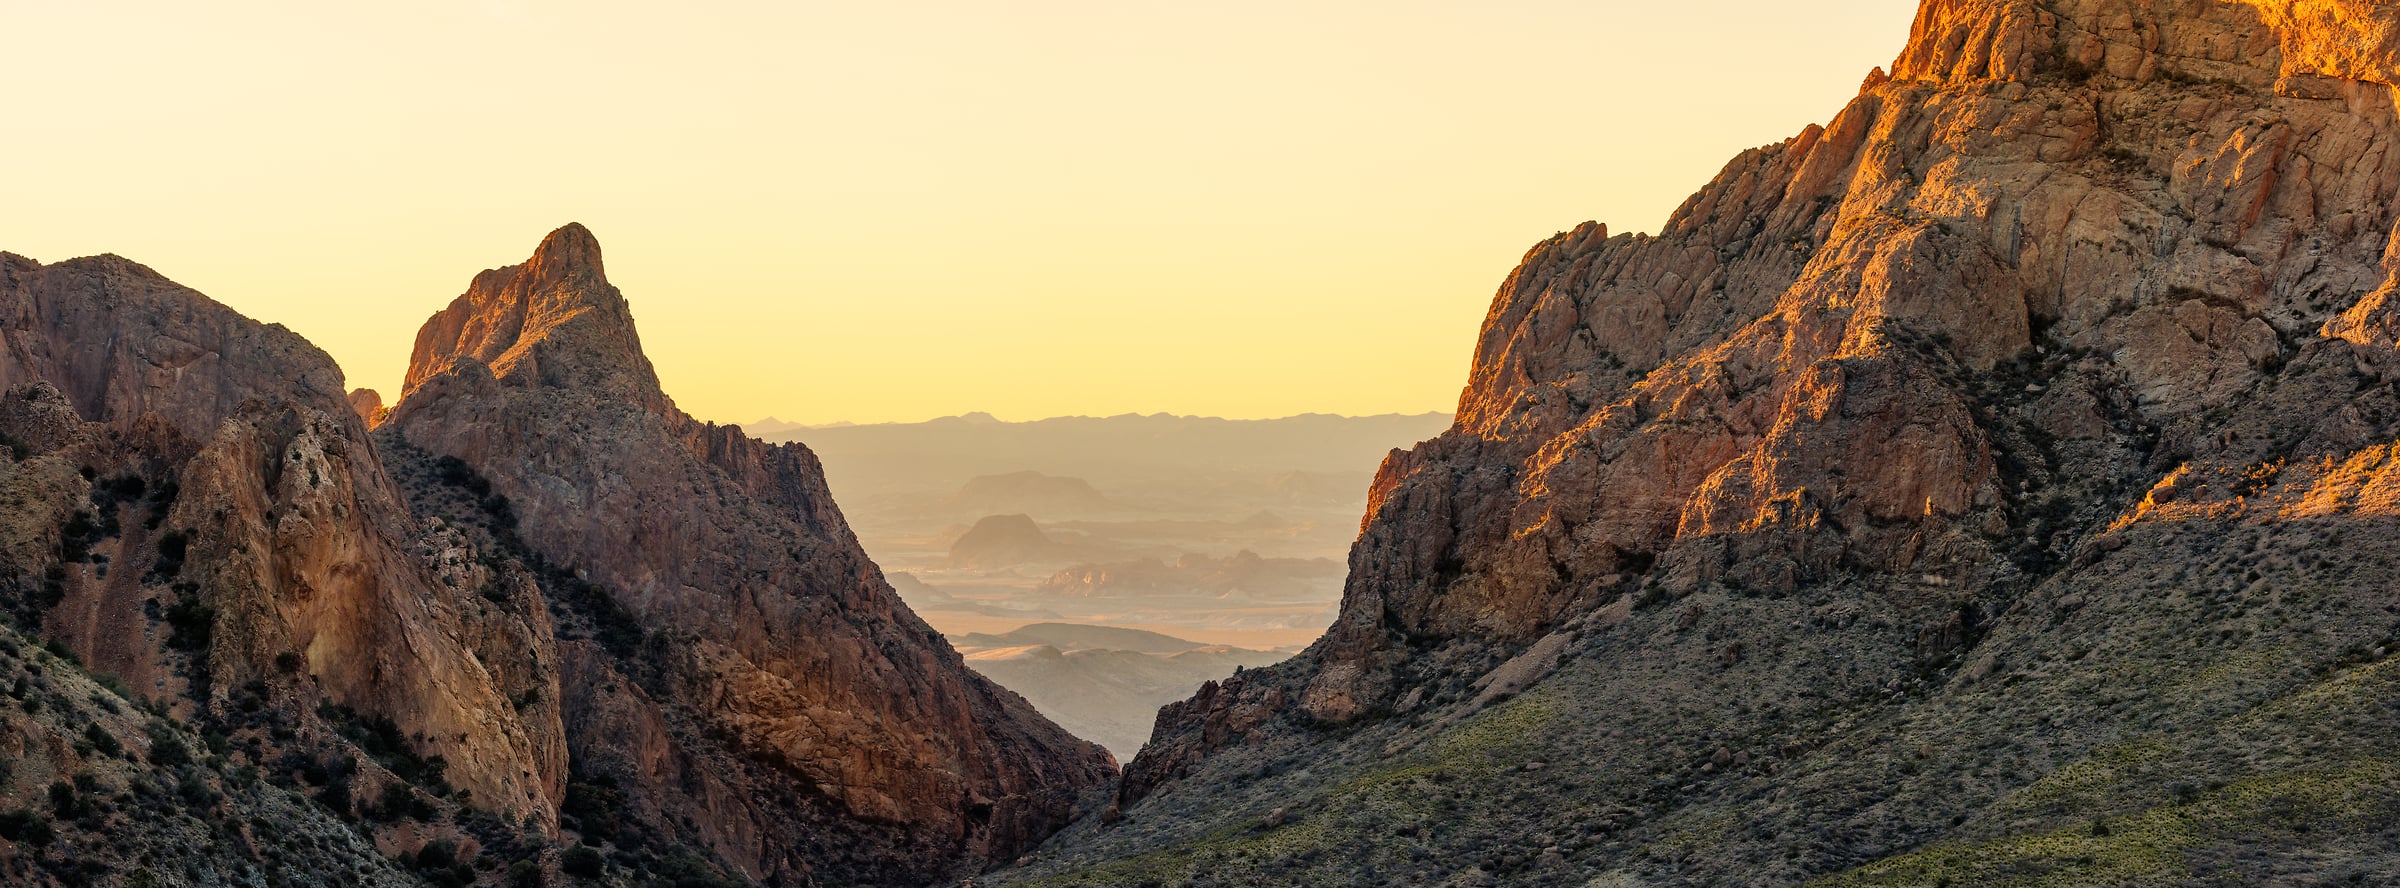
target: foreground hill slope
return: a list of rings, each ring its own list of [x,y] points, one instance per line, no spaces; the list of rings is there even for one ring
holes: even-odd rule
[[[414,455],[426,510],[478,527],[532,565],[551,601],[568,605],[560,642],[561,686],[576,782],[624,793],[632,816],[667,827],[756,878],[808,884],[918,884],[990,861],[1010,859],[1072,818],[1079,792],[1105,784],[1113,770],[1105,752],[1044,720],[1025,701],[973,673],[939,635],[909,612],[861,550],[827,491],[817,459],[801,445],[769,445],[683,414],[663,392],[640,346],[626,299],[606,281],[598,243],[580,225],[553,232],[527,263],[486,272],[420,331],[404,394],[381,428],[395,451]],[[462,501],[435,488],[464,481],[476,495]]]
[[[2400,879],[2400,585],[2400,494],[2391,460],[2400,444],[2400,231],[2395,231],[2400,10],[2364,0],[1927,0],[1903,54],[1828,125],[1738,157],[1652,237],[1582,226],[1533,248],[1494,299],[1452,431],[1386,463],[1376,481],[1337,625],[1301,658],[1224,682],[1164,711],[1109,815],[1078,826],[1002,881],[1030,884],[1243,884],[1888,885],[2381,883]]]

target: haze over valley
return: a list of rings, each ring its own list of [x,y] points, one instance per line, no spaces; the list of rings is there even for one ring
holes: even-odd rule
[[[744,428],[767,439],[800,441],[817,453],[850,525],[908,605],[968,656],[968,665],[1020,693],[1062,725],[1130,760],[1162,705],[1183,698],[1205,681],[1281,660],[1317,638],[1333,620],[1374,471],[1387,454],[1438,434],[1451,423],[1447,414],[1346,417],[1319,415],[1244,421],[1164,415],[1059,418],[1015,424],[974,413],[919,423],[804,428],[766,420]],[[1167,646],[1143,650],[1111,644],[1107,634],[1040,641],[1008,637],[1030,624],[1110,627],[1160,633]]]

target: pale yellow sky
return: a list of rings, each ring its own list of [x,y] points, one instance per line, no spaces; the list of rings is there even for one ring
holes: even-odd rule
[[[46,261],[110,251],[133,258],[260,319],[287,324],[336,356],[353,383],[395,394],[417,326],[484,268],[519,262],[550,228],[580,220],[599,234],[670,394],[702,418],[886,421],[986,410],[1007,418],[1162,411],[1235,417],[1446,410],[1453,406],[1491,292],[1532,242],[1587,219],[1648,231],[1736,152],[1825,120],[1900,48],[1916,3],[1899,0],[1780,0],[1432,2],[1381,0],[770,2],[140,2],[0,3],[0,83],[8,83],[0,248]]]

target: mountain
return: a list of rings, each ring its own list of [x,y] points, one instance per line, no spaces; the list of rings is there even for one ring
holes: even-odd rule
[[[1025,471],[998,475],[979,476],[971,479],[943,504],[948,509],[971,516],[1013,513],[1035,513],[1055,517],[1079,516],[1123,510],[1081,478],[1049,476],[1038,472]]]
[[[1083,480],[1117,497],[1153,508],[1158,501],[1239,482],[1260,484],[1296,472],[1343,473],[1367,471],[1399,443],[1418,441],[1437,433],[1451,422],[1447,415],[1349,417],[1309,415],[1270,420],[1230,420],[1162,414],[1056,418],[1030,422],[1002,422],[984,413],[919,422],[779,431],[762,438],[804,441],[826,461],[834,490],[844,503],[863,505],[910,497],[947,497],[974,478],[1027,472]],[[1364,487],[1347,490],[1353,504]]]
[[[1213,683],[1161,713],[1155,736],[1126,770],[1114,809],[1059,836],[1030,864],[984,884],[1939,885],[2379,884],[2400,881],[2400,584],[2400,496],[2390,459],[2400,444],[2399,132],[2400,14],[2365,0],[1926,0],[1904,52],[1827,125],[1737,157],[1651,237],[1585,224],[1535,246],[1495,296],[1451,431],[1386,461],[1376,479],[1336,625],[1291,662]]]
[[[1011,858],[1073,817],[1080,792],[1106,784],[1112,769],[1104,751],[1057,728],[1019,697],[970,672],[956,652],[906,608],[851,534],[814,455],[799,445],[771,445],[690,417],[673,406],[642,351],[627,299],[607,281],[598,242],[580,225],[554,231],[525,264],[487,271],[419,331],[403,394],[379,430],[419,509],[484,536],[526,563],[559,616],[559,683],[573,783],[617,802],[605,816],[707,851],[750,879],[799,884],[918,884]]]
[[[1003,567],[1033,562],[1055,561],[1074,558],[1077,550],[1070,545],[1053,540],[1026,514],[987,516],[979,520],[949,547],[949,564],[968,567]]]
[[[1038,645],[1054,647],[1065,651],[1112,650],[1151,654],[1176,654],[1207,647],[1201,644],[1150,631],[1123,628],[1049,622],[1029,624],[1003,634],[974,633],[952,639],[960,648],[977,649],[1005,648]]]
[[[411,854],[431,842],[487,847],[497,863],[556,870],[539,848],[554,834],[569,772],[549,618],[531,587],[481,566],[484,554],[450,530],[415,519],[387,474],[332,360],[286,329],[254,322],[138,264],[110,255],[46,265],[0,253],[0,499],[0,601],[8,612],[0,648],[14,704],[0,721],[0,869],[12,884],[55,885],[142,877],[184,884],[365,882],[408,885],[410,866],[386,857],[377,844]]]

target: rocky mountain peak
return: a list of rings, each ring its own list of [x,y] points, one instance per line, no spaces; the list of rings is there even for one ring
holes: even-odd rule
[[[485,272],[420,331],[405,393],[377,427],[390,449],[447,461],[447,476],[474,480],[472,507],[429,495],[420,508],[454,523],[493,526],[499,544],[539,567],[544,593],[575,636],[561,643],[565,735],[580,779],[622,787],[631,816],[708,851],[750,877],[782,884],[921,884],[1018,855],[1072,818],[1078,792],[1105,783],[1113,769],[1106,752],[1055,727],[1020,698],[984,680],[904,605],[860,547],[828,490],[817,457],[798,444],[771,445],[676,410],[643,355],[625,297],[604,278],[598,243],[580,225],[554,231],[526,263]]]
[[[474,364],[504,384],[533,387],[581,386],[606,391],[661,410],[672,409],[640,344],[630,308],[620,291],[607,281],[600,244],[585,226],[571,223],[548,234],[527,262],[479,273],[466,292],[422,326],[412,354],[403,399],[433,377]]]
[[[580,223],[571,222],[547,234],[525,267],[531,270],[537,285],[553,285],[581,279],[605,287],[607,283],[601,248],[596,236]]]

